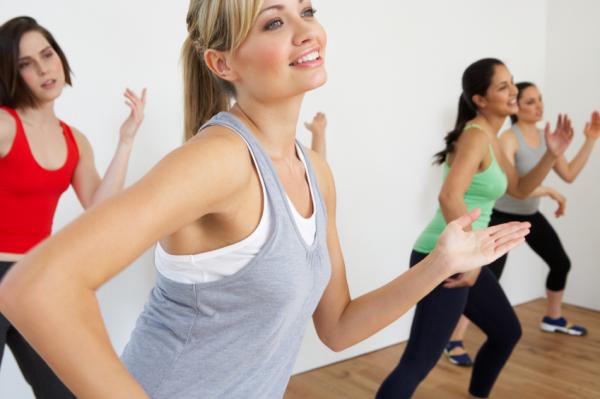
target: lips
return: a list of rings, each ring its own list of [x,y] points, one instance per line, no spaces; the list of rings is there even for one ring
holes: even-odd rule
[[[304,53],[296,59],[296,60],[289,64],[291,66],[295,66],[304,64],[319,60],[321,59],[319,51],[319,49],[313,49]]]
[[[45,89],[49,89],[53,88],[56,84],[56,79],[48,79],[40,86]]]

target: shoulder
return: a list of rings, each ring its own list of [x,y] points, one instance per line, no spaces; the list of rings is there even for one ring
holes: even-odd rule
[[[463,131],[457,143],[457,152],[463,152],[467,151],[470,153],[483,154],[487,153],[490,144],[492,144],[492,138],[489,133],[485,131],[478,127],[472,127]]]
[[[91,147],[89,141],[85,135],[78,129],[74,126],[68,125],[77,144],[80,149],[83,147]]]
[[[237,133],[226,127],[218,125],[214,125],[204,129],[186,142],[180,147],[167,156],[176,164],[192,170],[196,169],[209,170],[213,176],[218,176],[233,185],[248,183],[253,175],[253,161],[249,150],[243,138]]]
[[[0,108],[0,137],[9,135],[12,136],[16,133],[16,123],[13,117],[9,113],[9,112],[5,110]]]
[[[505,131],[499,136],[499,140],[503,148],[515,150],[515,151],[518,150],[519,146],[519,142],[515,131],[512,128]]]

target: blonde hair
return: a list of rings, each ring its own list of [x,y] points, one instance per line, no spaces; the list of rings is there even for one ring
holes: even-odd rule
[[[250,31],[262,5],[262,0],[191,0],[187,16],[188,35],[183,46],[182,53],[184,84],[184,134],[186,140],[192,137],[205,122],[218,112],[229,110],[232,98],[236,95],[232,84],[219,78],[213,74],[204,61],[204,53],[208,48],[220,51],[233,51],[239,47]]]

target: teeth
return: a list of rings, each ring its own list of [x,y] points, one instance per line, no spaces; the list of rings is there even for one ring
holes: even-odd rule
[[[319,54],[318,51],[314,51],[301,58],[296,61],[295,64],[303,64],[301,63],[313,61],[319,58]]]

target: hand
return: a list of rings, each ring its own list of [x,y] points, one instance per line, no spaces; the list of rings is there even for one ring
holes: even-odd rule
[[[131,113],[121,126],[120,131],[120,138],[122,142],[132,142],[144,118],[144,112],[146,97],[146,91],[145,87],[142,91],[141,97],[136,96],[134,92],[127,88],[124,94],[126,98],[125,104],[131,109]]]
[[[458,274],[456,277],[451,277],[445,280],[444,285],[445,288],[450,288],[469,287],[474,285],[480,273],[481,268],[477,268],[470,271],[463,273]]]
[[[584,130],[584,134],[586,138],[595,140],[600,137],[600,112],[595,111],[591,114],[590,121],[586,123]]]
[[[558,218],[564,215],[565,214],[566,204],[566,198],[562,194],[557,191],[553,189],[549,189],[549,191],[548,196],[552,199],[556,201],[558,205],[558,207],[555,212],[555,216]]]
[[[512,222],[494,226],[482,230],[470,231],[465,231],[480,215],[480,209],[475,209],[448,224],[441,235],[433,252],[437,254],[446,264],[448,275],[466,272],[481,266],[489,264],[523,242],[525,236],[529,233],[530,223]]]
[[[550,123],[546,124],[544,133],[547,147],[551,154],[558,158],[563,154],[571,142],[573,135],[573,129],[570,120],[567,115],[559,114],[555,131],[551,133]]]
[[[312,122],[305,122],[304,124],[306,128],[314,134],[324,134],[326,128],[327,122],[326,116],[324,113],[318,112],[313,118]]]

